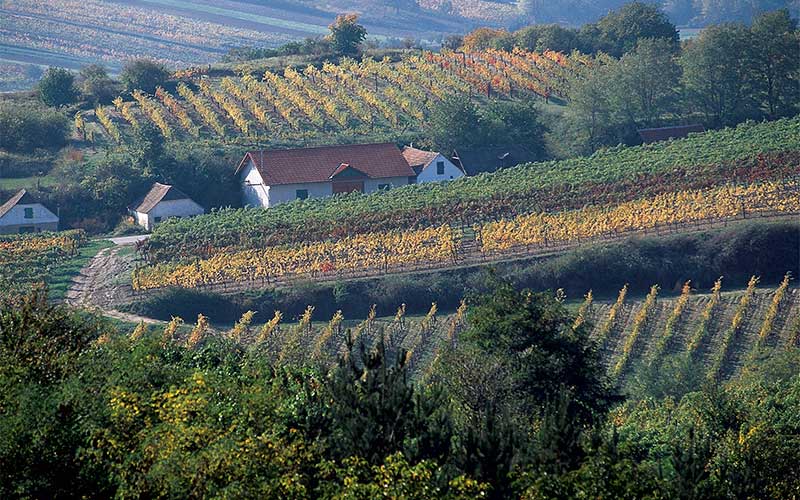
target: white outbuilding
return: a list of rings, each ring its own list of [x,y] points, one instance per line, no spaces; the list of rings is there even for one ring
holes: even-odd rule
[[[412,146],[405,146],[402,151],[403,157],[416,174],[416,183],[440,182],[452,180],[465,176],[464,171],[443,155],[441,153],[417,149]]]
[[[25,233],[48,231],[58,231],[59,217],[40,203],[36,202],[27,190],[22,189],[0,207],[0,234]]]
[[[174,217],[190,217],[202,214],[206,211],[177,188],[173,186],[155,182],[151,189],[133,205],[129,209],[136,222],[147,230],[152,230],[154,226],[166,219]]]

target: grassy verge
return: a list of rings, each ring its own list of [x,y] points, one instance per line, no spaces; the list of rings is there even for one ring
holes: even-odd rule
[[[47,175],[49,176],[35,177],[7,178],[0,178],[0,190],[18,190],[23,188],[30,189],[34,189],[38,186],[45,187],[53,186],[59,183],[57,178]]]
[[[73,277],[77,275],[84,266],[102,249],[114,246],[112,242],[104,240],[92,240],[85,246],[80,249],[78,255],[53,267],[49,274],[47,282],[51,299],[56,300],[62,300],[66,297],[66,293],[70,286]]]

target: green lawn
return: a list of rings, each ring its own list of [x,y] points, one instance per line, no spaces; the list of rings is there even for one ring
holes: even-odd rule
[[[47,175],[42,177],[5,178],[0,178],[0,190],[18,190],[24,188],[29,189],[33,189],[37,187],[37,179],[42,187],[47,187],[57,185],[59,180],[55,177]]]
[[[84,266],[101,250],[104,248],[115,246],[112,242],[104,239],[90,241],[88,244],[80,249],[78,255],[53,267],[48,277],[47,282],[50,294],[50,298],[56,300],[62,300],[66,297],[66,293],[70,286],[73,277],[77,275]]]

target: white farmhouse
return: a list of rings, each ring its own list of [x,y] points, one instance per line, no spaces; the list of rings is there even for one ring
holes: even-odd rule
[[[0,234],[37,232],[44,231],[57,231],[60,218],[40,203],[36,202],[26,190],[22,189],[0,207]]]
[[[438,182],[452,180],[465,176],[464,170],[462,170],[451,161],[440,153],[422,150],[409,146],[403,148],[402,153],[407,162],[416,173],[416,183]]]
[[[357,192],[368,193],[414,183],[417,175],[406,161],[397,146],[390,143],[319,147],[300,149],[251,151],[246,153],[235,171],[243,188],[243,205],[257,207],[270,207],[293,200],[329,196],[340,193]]]
[[[175,217],[189,217],[205,213],[203,208],[174,186],[158,183],[154,183],[151,189],[133,205],[129,209],[136,222],[147,230],[152,230],[155,225],[168,218]]]

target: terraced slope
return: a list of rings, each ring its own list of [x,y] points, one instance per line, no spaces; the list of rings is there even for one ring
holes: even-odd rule
[[[728,354],[723,361],[718,375],[722,378],[728,378],[739,371],[760,343],[767,349],[783,348],[796,345],[800,334],[800,289],[789,288],[780,303],[772,326],[763,339],[759,336],[776,289],[757,289],[745,312],[742,324],[733,337]],[[626,370],[619,374],[621,378],[626,377],[637,363],[660,359],[664,356],[690,352],[690,343],[701,324],[701,317],[712,299],[708,294],[691,295],[682,312],[674,323],[673,334],[666,343],[662,352],[657,352],[659,342],[665,336],[665,326],[674,309],[677,298],[657,299],[656,306],[652,308],[634,344]],[[704,365],[709,376],[715,360],[720,356],[725,334],[730,330],[736,310],[746,292],[738,291],[729,293],[722,293],[718,304],[713,309],[705,336],[694,351],[692,355]],[[601,348],[606,365],[610,368],[614,366],[623,354],[623,347],[631,334],[633,319],[643,306],[643,300],[639,299],[623,304],[613,328]],[[593,305],[587,319],[592,325],[593,336],[597,337],[601,326],[608,316],[611,307],[611,303],[599,303]]]

